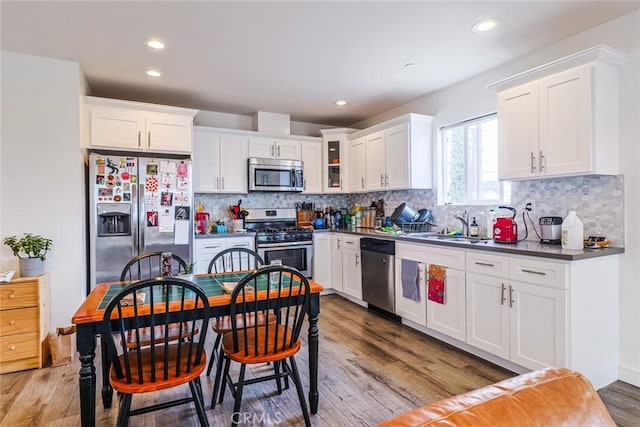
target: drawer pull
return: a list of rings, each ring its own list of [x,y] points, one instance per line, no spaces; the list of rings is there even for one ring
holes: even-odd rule
[[[15,323],[15,320],[11,320],[9,323],[9,325],[15,325],[16,321]]]
[[[523,269],[520,271],[527,273],[544,276],[546,276],[546,274],[545,272],[537,271],[527,269]]]
[[[9,299],[15,299],[15,295],[13,294],[12,293],[9,297]]]
[[[11,345],[9,348],[10,351],[16,351],[16,349],[15,345]]]
[[[207,249],[214,248],[220,248],[220,245],[215,245],[213,246],[205,246],[203,247]]]
[[[491,263],[481,262],[475,262],[476,265],[491,267],[495,267],[495,265]]]

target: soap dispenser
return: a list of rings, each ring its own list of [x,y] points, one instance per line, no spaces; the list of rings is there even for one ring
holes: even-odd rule
[[[469,227],[469,233],[470,237],[478,237],[479,235],[479,227],[476,221],[476,217],[473,217],[472,222]]]

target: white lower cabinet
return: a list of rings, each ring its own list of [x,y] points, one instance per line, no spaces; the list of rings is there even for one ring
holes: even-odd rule
[[[539,369],[552,366],[566,367],[567,316],[566,263],[549,262],[526,258],[520,258],[474,252],[467,252],[467,343],[476,347],[530,369]]]
[[[343,286],[342,288],[343,292],[362,301],[362,280],[361,267],[360,244],[360,238],[356,236],[345,235],[343,238],[342,262],[343,260]]]
[[[331,283],[331,288],[338,291],[343,291],[343,236],[341,235],[332,233],[331,238]]]
[[[194,248],[194,258],[195,262],[194,271],[195,274],[203,274],[207,273],[209,263],[218,253],[226,249],[236,247],[254,250],[254,241],[253,237],[247,236],[231,237],[201,238],[195,239]]]
[[[313,233],[313,246],[312,277],[315,282],[323,286],[323,288],[327,289],[331,288],[332,268],[332,251],[332,235],[329,233]]]
[[[465,251],[460,251],[413,244],[396,243],[396,277],[395,281],[396,297],[396,314],[407,319],[464,342],[466,325],[465,320],[465,306],[466,302],[465,283]],[[419,266],[420,300],[416,301],[403,296],[402,281],[402,259],[417,261]],[[443,305],[427,299],[428,271],[431,264],[442,266],[446,268],[445,281],[445,300]]]

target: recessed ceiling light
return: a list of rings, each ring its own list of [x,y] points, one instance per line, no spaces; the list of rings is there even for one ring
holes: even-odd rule
[[[337,100],[336,102],[335,100],[335,105],[339,106],[343,106],[347,104],[348,103],[344,100]]]
[[[154,49],[161,50],[165,48],[165,44],[161,41],[156,39],[151,39],[146,42],[147,46]]]
[[[498,22],[498,20],[494,19],[486,19],[476,23],[472,26],[472,30],[475,32],[479,33],[486,32],[492,30],[497,26]]]
[[[162,76],[161,72],[160,72],[156,70],[147,70],[146,73],[147,76],[154,77],[160,77]]]

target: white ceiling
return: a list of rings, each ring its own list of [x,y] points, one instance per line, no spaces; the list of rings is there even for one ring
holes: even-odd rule
[[[1,49],[79,62],[88,82],[92,95],[150,102],[238,114],[250,114],[261,111],[290,114],[293,120],[338,126],[349,125],[431,92],[465,79],[544,46],[640,8],[640,1],[474,1],[409,2],[389,1],[367,2],[356,1],[234,2],[202,1],[128,1],[38,2],[1,0]],[[484,18],[500,19],[499,29],[489,34],[473,34],[470,26]],[[164,52],[154,52],[143,44],[151,36],[165,40],[167,47]],[[145,76],[144,71],[149,68],[161,69],[164,77],[156,79]],[[345,99],[350,103],[342,108],[332,105],[336,99]],[[416,65],[405,68],[406,62]]]

